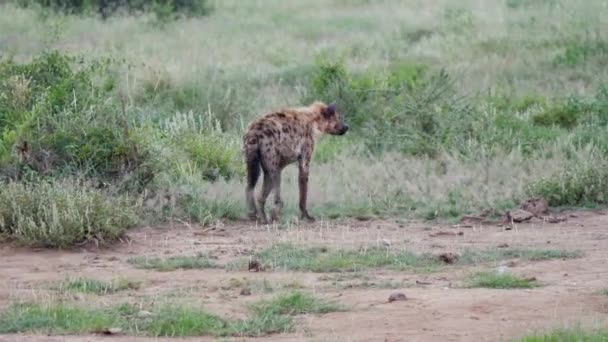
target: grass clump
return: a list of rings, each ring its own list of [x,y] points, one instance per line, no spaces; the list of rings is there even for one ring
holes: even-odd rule
[[[294,324],[291,316],[299,314],[316,313],[324,313],[343,310],[339,305],[318,299],[308,294],[295,292],[252,304],[249,319],[234,321],[225,319],[199,308],[170,305],[159,305],[149,308],[149,313],[143,316],[139,314],[140,307],[129,304],[116,305],[103,308],[82,307],[55,302],[42,304],[26,303],[14,303],[0,314],[0,333],[42,332],[47,333],[93,333],[106,331],[110,328],[121,328],[126,333],[134,335],[146,335],[156,337],[218,336],[257,336],[292,331]]]
[[[24,245],[50,247],[67,247],[92,241],[106,243],[114,241],[121,237],[129,227],[133,226],[137,221],[136,209],[126,196],[112,196],[108,193],[97,190],[88,184],[83,184],[73,181],[63,181],[59,182],[42,182],[34,184],[11,182],[0,187],[0,233]]]
[[[344,310],[338,305],[336,303],[323,301],[309,294],[295,291],[291,293],[278,295],[271,300],[258,302],[252,307],[254,313],[259,314],[293,315],[306,314],[320,314]]]
[[[596,204],[604,204],[608,203],[608,172],[606,166],[606,162],[600,159],[593,162],[587,162],[568,165],[564,168],[547,177],[543,177],[531,182],[527,187],[526,191],[528,195],[541,197],[546,199],[550,206],[588,206]]]
[[[20,303],[11,305],[10,307],[0,314],[0,333],[16,333],[33,331],[44,333],[72,333],[101,332],[112,327],[121,326],[121,317],[118,311],[114,309],[109,310],[69,306],[61,303],[35,304],[30,304]]]
[[[468,286],[470,287],[500,289],[532,288],[538,286],[535,280],[521,278],[517,276],[506,273],[500,274],[493,272],[481,272],[474,275],[470,280]]]
[[[88,14],[99,13],[103,18],[120,11],[127,12],[131,14],[142,13],[153,13],[160,19],[175,19],[181,16],[194,17],[207,15],[211,12],[211,7],[208,0],[157,0],[150,1],[132,0],[25,0],[18,0],[17,3],[23,7],[31,7],[35,6],[69,14]]]
[[[121,291],[133,289],[138,289],[140,285],[138,282],[135,282],[124,279],[119,279],[108,282],[94,279],[82,278],[76,278],[63,281],[58,287],[59,290],[64,291],[87,293],[102,295],[115,293]]]
[[[201,255],[195,256],[178,256],[166,258],[150,257],[136,257],[128,259],[128,262],[137,268],[154,270],[159,271],[172,271],[178,269],[196,269],[215,268],[219,266],[209,257]]]
[[[582,342],[604,342],[608,340],[608,330],[604,329],[600,329],[591,331],[587,331],[577,328],[575,329],[562,329],[540,334],[531,335],[515,340],[519,342],[569,342],[573,341]]]
[[[273,265],[273,268],[280,268],[288,270],[322,272],[349,272],[362,270],[370,268],[379,268],[384,267],[400,269],[428,269],[438,265],[437,261],[431,256],[417,254],[405,251],[394,251],[378,248],[371,248],[363,250],[333,250],[323,247],[304,248],[288,244],[277,244],[256,253],[256,258],[263,263]]]
[[[176,306],[164,306],[154,312],[150,319],[146,319],[137,327],[146,332],[146,334],[156,337],[161,337],[201,336],[206,335],[223,336],[230,335],[230,327],[229,322],[215,315],[200,309],[189,308]]]
[[[511,259],[520,259],[532,261],[538,261],[558,259],[567,259],[578,258],[582,256],[581,251],[571,251],[551,249],[493,249],[489,250],[466,250],[459,256],[458,263],[466,265],[480,263],[501,261]]]
[[[295,325],[291,316],[303,314],[321,314],[338,311],[342,311],[345,309],[337,303],[325,301],[303,292],[296,291],[288,293],[280,294],[269,300],[262,300],[250,305],[251,315],[249,319],[235,323],[232,328],[236,334],[241,335],[258,336],[269,333],[282,333],[292,331]]]

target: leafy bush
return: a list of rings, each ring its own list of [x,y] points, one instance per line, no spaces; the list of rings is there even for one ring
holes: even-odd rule
[[[45,8],[70,14],[89,14],[97,12],[104,18],[120,10],[125,11],[131,14],[146,12],[151,12],[157,15],[158,19],[165,19],[174,18],[178,16],[186,16],[190,17],[203,16],[208,14],[212,11],[208,0],[154,0],[150,1],[142,0],[16,0],[22,7],[29,7],[36,5]]]
[[[314,98],[329,102],[335,102],[345,118],[358,135],[364,137],[367,147],[374,151],[396,150],[413,155],[435,155],[442,145],[454,143],[454,139],[462,139],[467,127],[461,127],[455,124],[469,124],[470,120],[462,120],[469,115],[471,109],[466,100],[457,97],[450,76],[442,70],[432,72],[426,65],[415,63],[402,63],[391,66],[386,73],[379,72],[354,75],[348,73],[342,64],[324,61],[319,64],[318,69],[311,81],[311,91],[302,102],[309,102]]]
[[[17,183],[13,182],[3,185],[0,189],[0,233],[25,245],[52,247],[69,247],[77,244],[93,241],[104,243],[113,241],[121,237],[126,229],[137,223],[137,217],[132,202],[125,197],[119,196],[111,196],[86,184],[80,184],[74,181],[49,182],[43,182],[36,184]]]
[[[87,175],[114,178],[133,171],[146,157],[146,147],[139,143],[137,132],[130,128],[129,121],[120,105],[114,89],[116,81],[111,72],[112,61],[84,62],[55,51],[44,53],[27,64],[19,64],[10,59],[0,62],[0,93],[0,169],[11,170],[19,160],[22,165],[42,174],[53,174],[67,169],[76,170]],[[11,152],[17,147],[17,155]],[[11,175],[3,172],[5,177]]]
[[[545,198],[551,206],[573,206],[577,205],[602,204],[608,203],[608,175],[607,162],[598,159],[597,161],[586,163],[580,163],[576,162],[560,170],[550,177],[542,178],[535,181],[528,185],[527,192],[528,196]]]
[[[581,119],[587,112],[589,108],[583,101],[576,97],[570,97],[565,104],[550,107],[539,113],[533,116],[533,122],[538,125],[549,126],[555,125],[564,128],[572,128],[578,124]]]

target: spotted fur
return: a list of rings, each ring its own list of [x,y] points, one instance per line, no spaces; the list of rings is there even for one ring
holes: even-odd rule
[[[243,151],[247,172],[246,199],[250,220],[260,219],[264,223],[268,222],[265,211],[265,204],[270,193],[274,190],[274,206],[271,212],[271,220],[275,221],[279,219],[283,203],[280,192],[281,180],[281,172],[286,166],[297,162],[299,170],[299,205],[302,219],[314,221],[307,211],[307,197],[310,162],[314,147],[315,137],[321,134],[344,135],[349,128],[340,117],[334,104],[327,105],[321,102],[314,102],[310,106],[295,108],[286,108],[264,115],[249,123],[243,138]],[[254,188],[263,170],[264,176],[262,189],[257,198],[254,198]]]

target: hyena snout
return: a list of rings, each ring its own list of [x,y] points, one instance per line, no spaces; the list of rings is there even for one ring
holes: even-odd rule
[[[336,125],[334,132],[335,135],[343,135],[347,132],[349,128],[347,124],[345,122],[341,122]]]

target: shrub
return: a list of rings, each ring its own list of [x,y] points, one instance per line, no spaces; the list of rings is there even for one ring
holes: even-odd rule
[[[67,247],[91,241],[104,243],[113,241],[121,237],[126,230],[137,222],[137,217],[133,204],[125,197],[111,196],[86,184],[66,180],[58,182],[41,182],[37,184],[17,183],[12,182],[4,185],[0,189],[0,233],[25,245],[51,247]]]
[[[580,99],[572,96],[563,104],[550,107],[532,117],[534,124],[545,126],[558,126],[564,128],[572,128],[578,124],[579,122],[589,110],[589,106]]]
[[[367,147],[373,151],[397,150],[411,155],[434,155],[443,146],[465,138],[466,128],[457,124],[470,124],[470,119],[465,119],[470,113],[471,109],[466,100],[457,97],[450,77],[444,70],[432,71],[426,65],[413,62],[395,64],[385,72],[358,74],[349,74],[341,63],[323,61],[318,64],[318,69],[311,81],[309,93],[302,102],[309,102],[313,99],[335,102],[345,118],[358,135],[364,137]]]
[[[116,81],[110,69],[111,61],[79,62],[76,58],[56,52],[45,52],[27,64],[19,64],[10,59],[0,62],[0,78],[6,80],[0,84],[0,134],[0,168],[9,169],[17,163],[16,156],[12,154],[13,148],[17,144],[17,156],[24,165],[42,174],[51,173],[65,169],[78,170],[85,174],[112,178],[133,171],[145,157],[145,146],[139,146],[136,137],[120,107],[114,91]]]
[[[22,7],[30,7],[34,5],[69,14],[91,14],[97,12],[104,18],[121,10],[131,14],[151,12],[155,14],[159,19],[166,19],[175,18],[181,16],[193,17],[204,16],[210,13],[211,7],[208,0],[154,0],[150,1],[140,0],[17,0]]]
[[[526,191],[529,196],[545,198],[551,206],[565,206],[586,205],[598,203],[603,204],[608,203],[608,174],[606,162],[599,158],[591,163],[580,163],[576,162],[555,173],[554,175],[536,180],[529,184]]]

